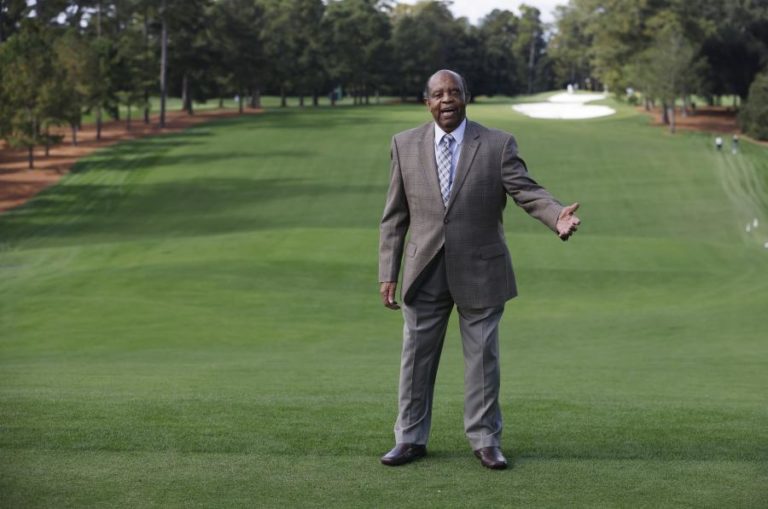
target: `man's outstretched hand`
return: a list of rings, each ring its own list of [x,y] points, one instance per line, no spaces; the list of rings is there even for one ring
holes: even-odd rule
[[[397,310],[401,308],[395,300],[397,282],[381,282],[380,285],[380,293],[382,301],[385,307],[393,310]]]
[[[563,208],[558,218],[556,225],[557,231],[559,236],[563,241],[567,241],[570,236],[577,230],[581,220],[574,214],[579,207],[578,203],[573,204]]]

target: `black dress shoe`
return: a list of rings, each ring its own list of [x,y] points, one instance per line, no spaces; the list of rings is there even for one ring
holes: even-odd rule
[[[409,463],[419,458],[426,456],[426,446],[420,444],[402,443],[397,445],[386,454],[380,458],[382,464],[390,466],[397,466]]]
[[[492,469],[506,469],[508,465],[506,458],[503,455],[499,447],[485,447],[474,451],[475,456],[480,459],[482,465],[487,468]]]

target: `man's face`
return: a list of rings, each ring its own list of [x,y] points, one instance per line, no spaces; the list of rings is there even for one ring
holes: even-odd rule
[[[460,125],[466,115],[466,97],[459,77],[451,73],[441,72],[432,77],[428,84],[428,96],[425,102],[435,121],[444,132],[451,132]]]

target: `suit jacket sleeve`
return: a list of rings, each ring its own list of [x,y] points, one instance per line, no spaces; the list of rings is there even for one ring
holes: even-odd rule
[[[380,225],[379,266],[379,282],[397,281],[400,267],[405,239],[410,223],[410,214],[404,187],[403,179],[400,166],[396,139],[393,137],[391,147],[391,163],[389,188],[383,215]]]
[[[525,162],[518,156],[517,145],[514,137],[510,136],[505,145],[502,154],[502,180],[506,193],[513,198],[516,204],[522,208],[530,215],[545,224],[553,231],[557,233],[556,223],[563,206],[544,188],[529,176]]]

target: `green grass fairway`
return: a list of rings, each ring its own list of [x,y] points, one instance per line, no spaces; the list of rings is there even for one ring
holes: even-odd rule
[[[289,110],[219,121],[181,133],[120,144],[83,160],[72,174],[22,208],[0,216],[0,507],[323,507],[615,507],[768,508],[768,262],[768,150],[745,142],[739,155],[715,152],[710,136],[686,133],[671,136],[620,104],[618,116],[589,121],[530,120],[514,112],[507,102],[470,105],[469,118],[514,132],[534,176],[564,201],[580,200],[583,228],[566,244],[511,204],[504,220],[522,296],[509,303],[502,326],[502,404],[505,420],[504,446],[515,467],[502,473],[481,469],[462,433],[462,356],[456,323],[449,330],[438,380],[430,457],[402,468],[383,468],[377,460],[393,443],[402,318],[379,304],[376,280],[378,225],[387,185],[390,135],[428,120],[426,109],[414,106]]]

